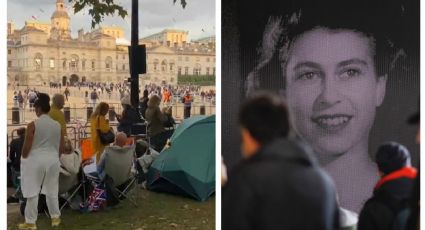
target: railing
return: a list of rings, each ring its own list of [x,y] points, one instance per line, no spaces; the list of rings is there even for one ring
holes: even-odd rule
[[[93,103],[84,104],[86,103],[78,105],[74,104],[71,107],[68,103],[64,106],[69,108],[70,114],[70,124],[83,123],[87,122],[88,108],[91,107],[94,112]],[[203,111],[205,115],[210,115],[215,114],[215,105],[210,104],[196,103],[192,103],[191,115],[199,115]],[[17,107],[15,113],[19,111],[19,123],[16,125],[22,124],[26,124],[31,121],[36,119],[36,115],[34,111],[29,109],[28,104],[26,108],[20,107],[22,108]],[[166,104],[162,104],[161,107],[171,107],[172,114],[175,119],[179,120],[183,119],[184,109],[184,103],[168,103]],[[12,113],[14,112],[13,104],[8,104],[7,115],[7,121],[8,125],[13,124],[12,117]],[[121,104],[117,103],[108,103],[110,108],[114,107],[114,113],[121,114],[122,112],[122,108]],[[116,121],[114,115],[110,110],[111,116],[107,116],[110,120],[112,122]]]

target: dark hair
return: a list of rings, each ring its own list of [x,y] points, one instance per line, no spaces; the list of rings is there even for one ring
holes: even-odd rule
[[[17,132],[18,136],[22,136],[25,135],[26,128],[24,127],[17,129]]]
[[[377,165],[379,170],[385,174],[388,174],[410,165],[410,154],[406,147],[398,143],[394,142],[389,142],[379,146],[375,157],[375,161]]]
[[[249,98],[243,103],[239,112],[239,121],[241,126],[247,129],[256,140],[262,144],[268,143],[278,138],[287,138],[291,130],[291,126],[290,117],[286,103],[283,99],[273,94],[265,92],[258,92]]]
[[[382,76],[389,73],[395,66],[397,60],[401,57],[406,55],[404,51],[401,47],[403,33],[401,32],[402,22],[405,22],[405,12],[402,4],[385,2],[385,7],[378,1],[369,1],[354,3],[355,2],[339,1],[312,1],[308,3],[294,6],[285,2],[273,3],[272,12],[268,12],[269,16],[263,34],[261,42],[258,48],[259,57],[252,72],[248,74],[246,85],[247,95],[255,89],[259,88],[260,82],[258,78],[264,74],[259,71],[271,71],[264,66],[270,65],[281,73],[278,75],[285,77],[287,59],[291,48],[300,35],[308,31],[318,28],[328,29],[333,31],[344,30],[348,30],[360,33],[370,40],[371,53],[376,71],[377,76]],[[285,88],[285,80],[283,84]]]
[[[50,110],[50,99],[49,95],[48,95],[44,93],[38,93],[37,96],[37,98],[34,103],[34,107],[36,108],[40,108],[43,113],[48,113]]]

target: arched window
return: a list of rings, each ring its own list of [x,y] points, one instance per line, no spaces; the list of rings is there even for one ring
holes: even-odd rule
[[[74,71],[78,71],[78,56],[76,55],[71,55],[70,63],[69,64],[70,70]]]
[[[91,64],[92,71],[95,71],[95,60],[93,60],[92,59]]]
[[[200,75],[201,73],[201,65],[198,63],[197,63],[194,68],[193,71],[193,75]]]
[[[167,61],[165,60],[164,59],[161,63],[161,70],[162,72],[166,72],[167,70]]]
[[[38,52],[35,56],[34,61],[34,65],[36,70],[41,70],[42,66],[42,64],[43,56],[39,53]]]
[[[170,60],[169,64],[169,68],[170,72],[174,72],[174,68],[175,64],[174,60]]]
[[[159,63],[158,59],[155,59],[153,63],[154,67],[154,71],[157,71],[157,66]]]
[[[65,71],[67,64],[67,60],[65,59],[63,59],[63,61],[62,66]]]

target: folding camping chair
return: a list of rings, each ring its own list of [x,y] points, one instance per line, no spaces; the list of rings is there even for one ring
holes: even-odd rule
[[[71,205],[72,200],[81,188],[83,188],[83,201],[87,200],[86,199],[86,186],[88,181],[85,175],[83,168],[88,165],[92,163],[93,152],[92,151],[91,139],[89,138],[84,138],[80,140],[81,160],[82,160],[79,172],[80,176],[80,178],[79,182],[74,185],[69,189],[73,188],[75,188],[70,191],[71,193],[67,198],[63,198],[65,199],[65,202],[60,208],[61,211],[67,204]],[[59,189],[62,190],[68,190],[66,189]],[[77,175],[77,179],[78,181],[78,177]]]
[[[84,160],[81,164],[79,173],[80,175],[80,181],[72,186],[70,189],[59,189],[62,190],[68,190],[65,192],[70,192],[71,194],[65,198],[63,197],[62,197],[65,201],[60,208],[61,212],[62,210],[68,203],[71,207],[72,201],[72,200],[77,194],[80,190],[82,187],[83,191],[83,195],[82,200],[85,201],[86,199],[86,186],[88,181],[84,173],[83,168],[87,165],[91,163],[91,159],[86,159],[88,160]],[[77,177],[77,181],[78,179],[78,175],[76,175]],[[61,191],[59,192],[62,194],[63,194]]]
[[[109,146],[105,148],[105,152],[102,154],[107,154],[105,164],[105,172],[113,181],[114,185],[112,189],[118,194],[118,199],[127,198],[131,202],[137,207],[137,204],[136,200],[127,195],[131,188],[132,189],[137,181],[138,177],[137,171],[133,172],[133,164],[135,157],[135,145],[133,145],[124,147],[126,151],[124,152],[118,152],[114,151],[115,146]],[[96,183],[101,183],[100,178],[86,173],[86,177],[90,180]]]

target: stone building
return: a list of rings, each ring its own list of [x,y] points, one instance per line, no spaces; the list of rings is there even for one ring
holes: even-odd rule
[[[71,20],[64,5],[64,0],[56,0],[56,9],[52,14],[50,24],[37,21],[27,21],[22,29],[16,30],[13,23],[8,23],[7,56],[7,73],[8,83],[17,82],[22,85],[40,85],[55,82],[63,84],[89,81],[100,82],[121,82],[129,79],[129,71],[128,48],[130,42],[124,38],[124,32],[122,28],[115,26],[104,26],[89,32],[85,32],[80,28],[77,38],[72,38],[70,27]],[[140,76],[141,84],[167,82],[175,85],[179,75],[215,75],[215,40],[211,39],[187,42],[188,31],[166,29],[159,33],[143,38],[139,42],[147,45],[147,73]]]

